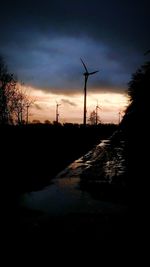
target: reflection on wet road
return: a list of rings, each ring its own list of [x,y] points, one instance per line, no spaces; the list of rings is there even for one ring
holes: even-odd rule
[[[89,193],[85,191],[82,191],[79,185],[80,181],[80,177],[82,173],[90,168],[95,165],[95,162],[99,161],[102,155],[107,152],[106,148],[109,146],[110,140],[103,140],[99,145],[82,157],[71,164],[65,169],[61,172],[53,179],[52,184],[40,191],[34,192],[29,193],[24,195],[22,201],[22,205],[28,208],[41,211],[46,214],[51,215],[64,215],[72,213],[100,213],[107,209],[119,211],[120,208],[122,208],[121,205],[103,201],[93,199]],[[109,172],[110,166],[107,167],[107,172]],[[109,165],[109,161],[106,162]]]

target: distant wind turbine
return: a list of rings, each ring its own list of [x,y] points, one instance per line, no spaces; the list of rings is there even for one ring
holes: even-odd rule
[[[56,100],[56,122],[58,125],[59,119],[59,114],[58,109],[61,104],[58,104]]]
[[[88,70],[85,64],[81,58],[80,59],[84,67],[85,71],[83,74],[85,78],[84,89],[84,111],[83,120],[83,124],[86,125],[86,102],[87,88],[87,83],[89,76],[94,74],[98,72],[99,71],[89,72],[88,71]]]

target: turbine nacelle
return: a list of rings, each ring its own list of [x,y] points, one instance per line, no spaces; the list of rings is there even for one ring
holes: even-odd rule
[[[100,71],[97,70],[93,72],[89,72],[85,64],[81,58],[80,59],[86,72],[83,73],[84,76],[87,77],[90,75],[92,75]]]
[[[90,72],[86,72],[82,74],[86,77],[88,77],[90,75],[92,75],[100,71],[97,71],[99,70],[92,72],[88,73]]]
[[[86,76],[90,75],[86,72],[82,74],[85,76]]]

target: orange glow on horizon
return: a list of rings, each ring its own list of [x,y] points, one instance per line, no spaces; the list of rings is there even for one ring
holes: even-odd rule
[[[35,120],[39,120],[43,123],[46,119],[53,123],[56,117],[56,101],[62,105],[59,108],[59,121],[62,123],[68,122],[77,123],[83,123],[83,94],[75,93],[73,95],[69,94],[70,95],[64,94],[56,94],[49,92],[49,93],[41,90],[30,87],[27,87],[30,96],[37,100],[34,105],[30,110],[30,115],[29,120],[31,121]],[[88,92],[87,97],[87,119],[92,111],[95,110],[98,100],[98,103],[101,108],[99,111],[99,115],[102,123],[118,123],[119,112],[123,112],[128,104],[128,96],[124,93],[117,93],[111,92],[107,93],[95,92]]]

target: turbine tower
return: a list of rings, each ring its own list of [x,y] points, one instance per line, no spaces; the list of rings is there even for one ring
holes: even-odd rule
[[[56,122],[58,125],[59,119],[59,114],[58,109],[61,104],[58,104],[56,101]]]
[[[83,123],[85,127],[86,125],[86,103],[87,89],[87,83],[89,76],[94,74],[98,72],[99,71],[89,72],[88,71],[88,70],[85,64],[81,58],[80,59],[81,61],[85,70],[85,72],[83,74],[85,78],[84,89],[84,108]]]

